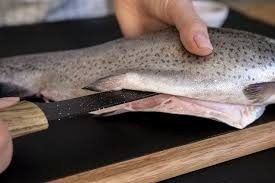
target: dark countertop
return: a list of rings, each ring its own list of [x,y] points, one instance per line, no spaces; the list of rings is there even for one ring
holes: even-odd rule
[[[51,180],[109,164],[180,145],[211,136],[232,131],[234,129],[223,124],[200,118],[154,113],[140,113],[136,114],[127,114],[101,119],[94,119],[88,115],[75,118],[51,122],[48,130],[14,140],[14,157],[10,167],[0,177],[0,182],[41,182]],[[91,19],[28,26],[5,28],[0,28],[0,56],[10,56],[22,54],[71,49],[96,45],[122,36],[114,17],[91,20]],[[165,181],[166,182],[183,182],[187,183],[200,182],[220,182],[224,183],[247,182],[274,182],[275,148],[214,166],[197,171]],[[247,30],[275,38],[274,27],[247,18],[232,10],[224,27],[229,27]],[[270,106],[264,115],[258,123],[267,119],[275,119],[273,113],[275,106]]]

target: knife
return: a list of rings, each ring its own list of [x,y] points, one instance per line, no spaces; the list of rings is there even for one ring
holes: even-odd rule
[[[111,107],[122,104],[157,95],[156,93],[149,92],[145,92],[129,90],[121,90],[119,91],[112,91],[104,92],[86,96],[58,102],[48,103],[35,103],[27,101],[22,101],[15,105],[4,109],[0,111],[0,119],[4,121],[8,124],[8,128],[13,138],[19,137],[25,135],[47,129],[49,125],[49,121],[59,120],[64,118],[77,116],[82,114],[86,114],[89,112],[93,112],[105,108]]]

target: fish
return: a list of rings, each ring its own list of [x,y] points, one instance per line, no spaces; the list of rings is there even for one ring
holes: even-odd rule
[[[148,111],[197,116],[212,119],[240,129],[244,128],[259,118],[264,112],[266,106],[275,103],[275,41],[268,37],[244,31],[225,28],[209,28],[209,36],[214,48],[213,53],[203,57],[194,55],[187,51],[182,45],[178,31],[172,27],[167,29],[130,39],[121,38],[95,46],[71,50],[14,56],[0,59],[0,96],[14,96],[25,97],[34,95],[41,96],[49,100],[58,101],[91,94],[97,92],[126,89],[133,90],[155,92],[160,94],[153,97],[118,106],[111,109],[99,111],[93,115],[107,115],[130,111]]]

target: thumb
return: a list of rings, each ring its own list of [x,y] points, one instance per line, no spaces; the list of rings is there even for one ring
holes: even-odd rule
[[[3,122],[0,119],[0,173],[4,171],[7,168],[11,161],[13,148],[12,143],[12,139],[10,134],[8,130],[7,124]],[[0,109],[3,108],[11,106],[15,104],[19,101],[19,98],[15,97],[8,97],[6,98],[0,98]]]
[[[17,97],[7,97],[3,98],[0,98],[0,109],[2,108],[6,108],[16,104],[18,102],[19,102],[20,99]]]
[[[213,47],[210,41],[206,24],[202,21],[195,11],[191,0],[169,0],[167,3],[166,9],[167,13],[167,16],[170,20],[176,26],[180,33],[180,37],[182,42],[186,49],[192,53],[197,55],[204,56],[208,55],[212,52],[213,48]]]

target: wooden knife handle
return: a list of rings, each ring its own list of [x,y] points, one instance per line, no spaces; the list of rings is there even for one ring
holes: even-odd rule
[[[39,131],[43,130],[48,128],[48,121],[45,115],[41,109],[36,105],[33,103],[26,101],[22,101],[15,105],[8,108],[6,108],[2,110],[0,110],[0,119],[7,123],[8,124],[8,128],[13,138],[19,137],[25,135]]]

